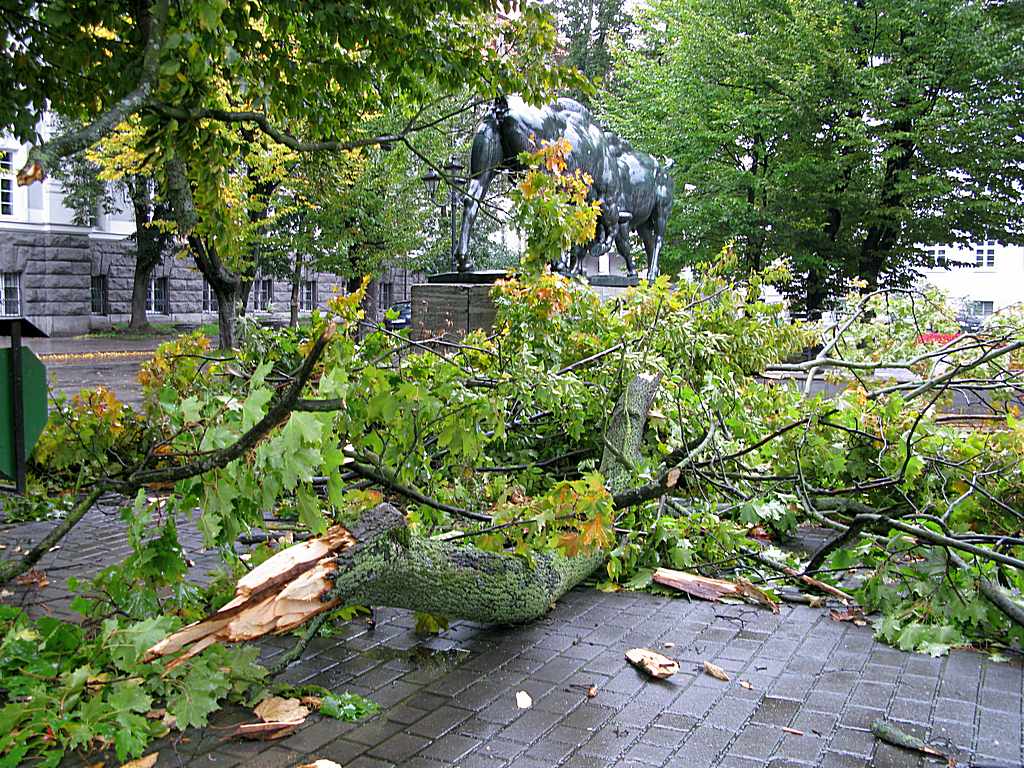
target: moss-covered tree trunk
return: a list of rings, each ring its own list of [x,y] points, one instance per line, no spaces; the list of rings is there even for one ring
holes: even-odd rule
[[[475,547],[396,534],[405,528],[396,528],[394,532],[365,547],[355,556],[340,563],[328,596],[349,604],[405,608],[443,616],[497,624],[517,624],[531,621],[544,615],[559,598],[594,572],[604,560],[605,553],[600,551],[587,555],[568,557],[555,553],[538,554],[530,560],[512,555],[483,551]],[[379,507],[370,514],[380,515],[385,512]]]

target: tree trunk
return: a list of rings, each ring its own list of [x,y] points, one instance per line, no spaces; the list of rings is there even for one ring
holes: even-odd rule
[[[237,642],[288,631],[341,604],[405,608],[447,617],[501,625],[525,623],[542,617],[556,600],[596,571],[605,560],[606,551],[598,550],[571,557],[555,552],[537,552],[529,559],[506,553],[485,551],[462,541],[434,540],[410,534],[404,514],[386,502],[363,514],[352,527],[333,526],[322,536],[281,551],[241,578],[236,585],[235,598],[204,620],[185,627],[148,649],[145,661],[184,651],[172,664],[180,664],[215,641]],[[614,409],[605,438],[606,453],[602,463],[617,469],[638,463],[643,432],[661,375],[640,374],[630,382]]]
[[[162,259],[162,252],[167,236],[151,224],[155,216],[152,185],[149,179],[134,177],[127,185],[131,194],[136,226],[136,261],[134,271],[129,328],[133,330],[142,330],[149,327],[146,306],[150,279],[154,270]]]
[[[660,374],[639,374],[629,384],[614,407],[604,435],[604,451],[599,469],[606,479],[606,483],[611,490],[619,490],[629,479],[642,458],[640,450],[646,424],[661,378]]]
[[[236,292],[219,289],[211,284],[217,299],[218,327],[219,348],[223,350],[230,350],[235,347],[236,337]]]

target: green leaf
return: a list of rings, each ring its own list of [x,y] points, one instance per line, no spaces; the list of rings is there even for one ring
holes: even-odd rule
[[[152,697],[145,692],[140,682],[136,681],[124,681],[113,684],[108,702],[114,709],[120,712],[146,712],[151,708]]]
[[[251,391],[243,403],[242,408],[242,430],[248,430],[264,417],[266,404],[272,399],[272,391],[268,388],[258,388]]]
[[[296,506],[300,523],[306,526],[315,534],[322,534],[326,529],[326,522],[321,509],[319,499],[310,487],[301,484],[296,490]]]
[[[119,627],[111,620],[107,620],[104,624],[109,652],[114,663],[121,671],[130,672],[138,671],[139,661],[144,651],[166,637],[179,624],[178,620],[170,616],[157,616],[125,627]]]
[[[378,712],[380,707],[373,701],[352,693],[345,692],[338,694],[331,694],[323,698],[319,710],[321,714],[336,719],[353,722]]]

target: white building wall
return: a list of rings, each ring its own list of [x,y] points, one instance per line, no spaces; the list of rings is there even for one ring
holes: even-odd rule
[[[978,301],[985,307],[990,301],[993,312],[1024,301],[1024,246],[998,244],[990,241],[973,245],[969,248],[955,245],[933,246],[927,249],[940,259],[944,257],[948,266],[919,270],[924,280],[947,292],[952,298],[968,305]]]

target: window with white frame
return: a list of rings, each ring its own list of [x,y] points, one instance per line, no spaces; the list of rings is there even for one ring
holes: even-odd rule
[[[975,263],[976,267],[993,268],[995,265],[995,251],[996,241],[992,240],[988,240],[975,246]]]
[[[107,292],[107,275],[93,275],[91,278],[91,310],[92,314],[104,315],[108,313],[107,309],[108,305]]]
[[[203,286],[202,311],[207,312],[214,312],[218,310],[218,304],[216,295],[208,281],[204,279]]]
[[[14,150],[0,149],[0,216],[14,216],[14,208],[15,178],[14,171]]]
[[[168,277],[153,277],[150,281],[147,296],[146,311],[164,315],[169,314],[168,281]]]
[[[7,316],[21,316],[21,272],[2,272],[0,276],[0,315]]]
[[[260,278],[255,281],[252,293],[253,309],[257,311],[269,311],[273,300],[273,282],[271,278]]]
[[[937,267],[945,267],[947,263],[946,247],[932,247],[925,250],[930,256],[932,266]]]
[[[301,287],[300,306],[300,311],[311,311],[318,305],[318,285],[316,279],[311,279],[303,282]]]

